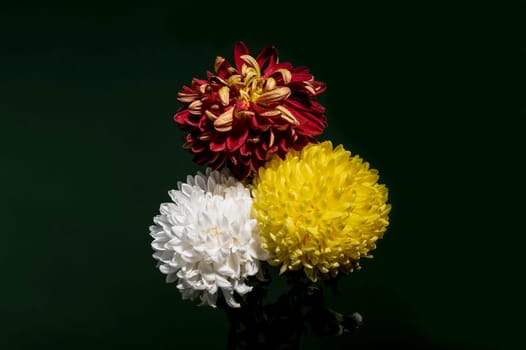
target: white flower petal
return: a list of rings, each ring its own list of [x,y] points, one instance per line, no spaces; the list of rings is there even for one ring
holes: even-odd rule
[[[172,259],[173,261],[174,256],[174,252],[169,250],[162,250],[164,251],[159,251],[158,259],[163,262],[169,264]]]
[[[195,184],[194,179],[194,177],[190,175],[188,175],[186,179],[186,181],[189,185],[193,186]],[[178,182],[178,187],[180,190],[180,184],[182,183]]]
[[[175,204],[173,203],[162,203],[160,207],[160,213],[163,215],[171,215],[171,213],[173,213],[175,208]]]
[[[233,291],[224,289],[222,289],[223,295],[227,304],[231,307],[234,308],[240,308],[241,306],[240,304],[236,302],[233,295]]]
[[[217,272],[221,274],[228,277],[235,277],[235,272],[233,268],[228,262],[224,262],[219,268],[218,266]]]
[[[205,191],[207,190],[207,186],[206,181],[203,175],[202,174],[198,174],[194,179],[195,181],[195,185],[204,190]]]
[[[151,243],[151,247],[155,250],[159,250],[163,251],[165,250],[165,246],[168,241],[167,239],[162,239],[164,240],[156,240]]]
[[[166,279],[166,283],[172,283],[176,281],[177,281],[178,278],[176,273],[169,273],[171,274],[167,274]]]
[[[211,176],[210,175],[207,179],[207,186],[206,191],[212,193],[216,187],[216,183],[215,179]]]
[[[164,264],[159,266],[160,271],[165,274],[171,274],[176,272],[177,270],[177,269],[173,267],[166,264]]]
[[[191,197],[195,192],[193,187],[192,186],[192,185],[185,183],[181,183],[180,190],[182,193],[186,195],[186,196],[191,198]]]
[[[244,264],[246,276],[247,275],[250,276],[257,274],[259,267],[256,261],[246,261],[245,266]]]
[[[234,289],[238,294],[243,295],[251,291],[252,289],[252,287],[245,285],[247,284],[241,283],[243,284],[237,284],[234,288]]]
[[[202,305],[207,305],[215,308],[216,307],[217,297],[217,293],[213,293],[213,294],[207,292],[203,292],[200,297]]]
[[[182,226],[172,226],[171,229],[171,233],[176,237],[179,239],[182,239],[184,234],[184,227]]]
[[[219,288],[230,288],[232,287],[232,283],[226,278],[219,274],[217,275],[216,276],[216,282]]]

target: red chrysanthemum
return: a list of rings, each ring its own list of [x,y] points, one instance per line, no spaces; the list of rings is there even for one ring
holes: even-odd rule
[[[321,134],[327,125],[324,107],[313,99],[325,90],[325,84],[314,79],[307,67],[293,67],[289,62],[278,62],[278,53],[275,47],[266,47],[254,58],[244,43],[240,42],[235,45],[234,53],[235,67],[231,65],[224,57],[217,57],[215,61],[215,73],[207,72],[207,80],[193,78],[191,87],[185,85],[178,95],[178,100],[182,105],[173,119],[186,132],[184,147],[194,152],[194,161],[201,165],[205,164],[216,169],[227,163],[236,177],[242,179],[255,173],[273,152],[283,158],[290,148],[299,150],[310,142],[316,142],[314,137]]]

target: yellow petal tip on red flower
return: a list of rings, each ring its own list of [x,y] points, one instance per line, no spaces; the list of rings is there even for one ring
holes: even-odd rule
[[[371,257],[370,252],[376,248],[376,242],[383,237],[389,223],[388,215],[391,207],[388,203],[388,191],[386,186],[378,183],[379,177],[378,172],[357,156],[353,156],[340,145],[335,148],[329,140],[318,144],[309,144],[300,151],[291,150],[284,159],[273,157],[254,179],[253,190],[253,214],[260,226],[262,246],[271,256],[269,263],[281,266],[280,273],[303,269],[308,278],[314,281],[334,277],[340,273],[347,274],[358,268],[360,258]]]

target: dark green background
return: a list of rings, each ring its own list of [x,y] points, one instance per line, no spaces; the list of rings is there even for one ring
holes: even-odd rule
[[[133,349],[224,348],[227,323],[223,313],[182,301],[174,285],[166,285],[152,258],[148,228],[161,203],[168,200],[167,191],[199,168],[181,148],[181,134],[171,119],[179,105],[175,97],[180,87],[212,67],[216,54],[231,58],[234,41],[244,40],[255,53],[265,45],[277,45],[282,60],[309,67],[317,79],[327,82],[327,92],[319,99],[326,107],[329,125],[322,139],[331,139],[370,161],[390,190],[391,226],[375,252],[375,259],[363,262],[363,269],[343,279],[343,293],[328,300],[340,311],[360,311],[365,317],[365,326],[352,336],[323,339],[309,335],[304,349],[485,349],[518,349],[523,330],[522,245],[524,232],[522,155],[523,145],[520,118],[524,119],[524,46],[518,8],[473,6],[461,1],[422,4],[357,4],[287,2],[251,3],[176,1],[146,5],[118,2],[105,4],[83,1],[72,4],[32,4],[2,5],[0,21],[0,235],[0,348],[5,349]]]

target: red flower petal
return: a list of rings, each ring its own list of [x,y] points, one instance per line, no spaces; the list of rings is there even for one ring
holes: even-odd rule
[[[179,112],[174,115],[174,121],[179,124],[186,124],[189,116],[190,116],[190,111],[187,109]]]
[[[199,153],[195,153],[193,160],[198,164],[201,165],[208,164],[213,161],[214,161],[214,158],[215,154],[211,152],[201,152]]]
[[[227,158],[225,153],[214,153],[213,157],[208,161],[208,166],[209,166],[214,169],[217,169],[223,165],[226,159]]]
[[[313,77],[308,68],[306,67],[297,67],[292,69],[292,78],[291,82],[299,82],[308,81],[312,79]]]
[[[275,46],[267,46],[257,55],[256,60],[260,66],[261,67],[265,69],[272,69],[272,67],[276,64],[278,56],[278,52]],[[267,67],[264,67],[265,63],[267,63]]]
[[[201,143],[202,144],[194,144],[191,148],[192,152],[197,153],[199,153],[207,149],[207,147],[206,145]]]
[[[247,55],[249,54],[249,50],[247,46],[242,42],[238,42],[235,44],[234,51],[234,57],[236,69],[240,72],[241,72],[242,64],[243,66],[244,62],[241,58],[242,55]]]
[[[259,147],[255,147],[254,150],[253,155],[259,160],[265,160],[266,156],[266,152],[264,151]]]
[[[224,139],[218,138],[214,138],[216,139],[212,139],[209,146],[210,150],[214,152],[220,152],[225,151],[226,147],[226,143]]]
[[[308,99],[289,98],[282,103],[290,109],[293,109],[299,111],[307,111],[313,113],[321,114],[325,112],[325,108],[321,105],[315,102]],[[319,119],[325,119],[324,117]]]
[[[241,127],[237,126],[239,127],[234,128],[231,133],[227,136],[226,141],[226,147],[229,152],[231,152],[235,151],[241,147],[245,142],[247,138],[248,134],[248,128],[243,126]]]

